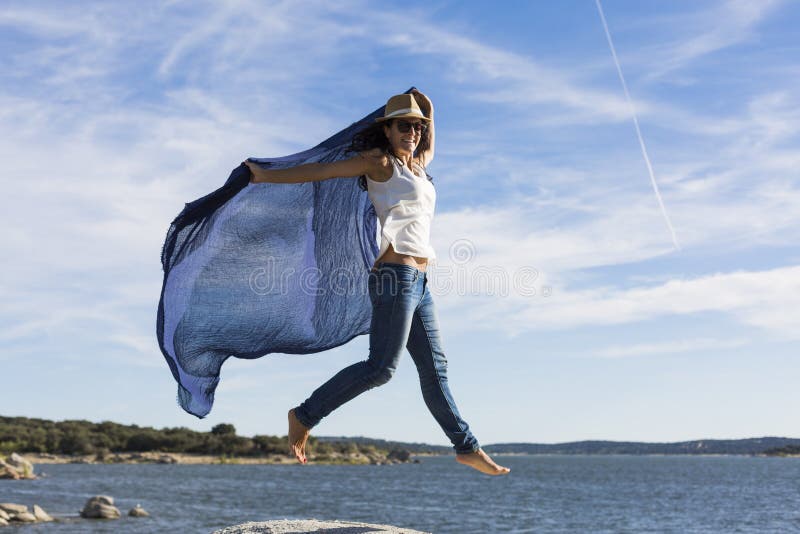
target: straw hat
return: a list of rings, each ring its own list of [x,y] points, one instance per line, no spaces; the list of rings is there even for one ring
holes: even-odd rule
[[[424,115],[412,94],[399,94],[391,97],[386,103],[384,116],[376,119],[376,123],[392,119],[403,118],[417,118],[427,121],[431,120]]]

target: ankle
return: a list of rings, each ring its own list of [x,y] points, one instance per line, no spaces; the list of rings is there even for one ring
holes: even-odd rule
[[[313,425],[310,425],[306,423],[301,413],[299,412],[300,408],[296,407],[289,410],[289,415],[295,422],[300,424],[305,430],[310,431]]]

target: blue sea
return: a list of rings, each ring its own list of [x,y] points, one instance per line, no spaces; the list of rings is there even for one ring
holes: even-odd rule
[[[673,533],[800,532],[800,458],[667,456],[497,456],[499,461],[513,470],[507,477],[487,477],[460,465],[451,457],[424,457],[419,464],[379,466],[279,465],[39,465],[48,477],[33,481],[0,481],[0,501],[39,505],[62,522],[1,529],[19,533],[114,532],[205,532],[249,521],[310,518],[381,523],[437,533]],[[123,514],[140,503],[152,516],[105,521],[79,519],[76,514],[88,498],[97,494],[112,495]]]

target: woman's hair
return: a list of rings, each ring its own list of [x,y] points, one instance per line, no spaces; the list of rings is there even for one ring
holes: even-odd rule
[[[390,143],[383,130],[384,125],[390,127],[395,119],[376,123],[368,126],[355,134],[350,145],[346,150],[347,153],[363,152],[378,148],[388,156],[398,158],[392,151]],[[422,135],[415,153],[422,152],[430,148],[430,132],[426,129]],[[359,176],[359,184],[362,189],[367,191],[366,175]],[[429,175],[423,165],[427,178],[433,182],[433,177]]]

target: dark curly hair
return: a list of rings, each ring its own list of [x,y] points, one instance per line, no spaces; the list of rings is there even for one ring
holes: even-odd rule
[[[392,123],[394,119],[388,121],[380,122],[368,126],[354,135],[351,144],[346,150],[347,153],[355,153],[362,152],[378,148],[386,155],[397,159],[383,130],[384,125],[391,127]],[[415,154],[422,152],[430,148],[430,135],[429,130],[425,129],[415,152]],[[359,184],[362,189],[367,191],[366,175],[359,176]],[[428,179],[432,182],[434,178],[427,173],[424,164],[423,169]]]

